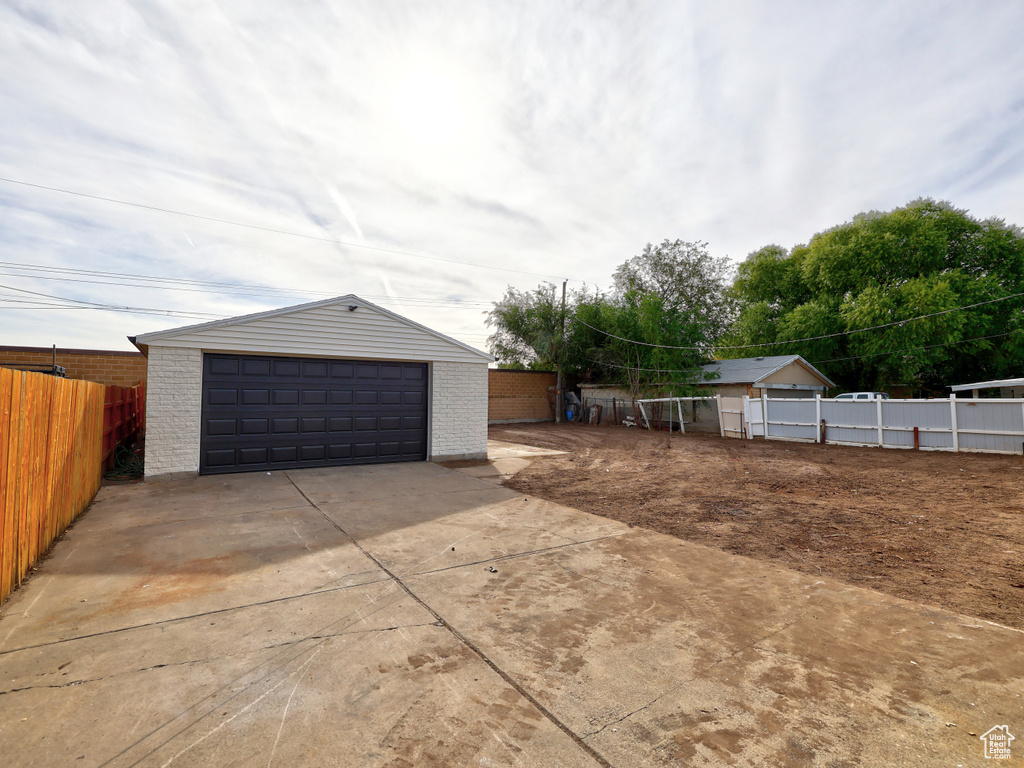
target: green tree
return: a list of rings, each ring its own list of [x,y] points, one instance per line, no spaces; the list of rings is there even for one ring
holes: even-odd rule
[[[708,252],[706,242],[671,241],[667,239],[657,246],[648,243],[640,254],[631,258],[617,268],[613,276],[616,297],[623,301],[627,296],[640,297],[652,296],[659,298],[661,311],[668,314],[678,314],[700,324],[705,335],[716,340],[726,329],[732,319],[732,307],[726,291],[733,270],[727,258],[714,258]]]
[[[886,213],[869,212],[813,237],[810,242],[788,251],[774,244],[753,252],[740,267],[730,294],[741,308],[719,351],[723,356],[738,357],[767,354],[801,354],[846,389],[885,389],[900,385],[941,393],[948,384],[1020,374],[1024,366],[1023,300],[1015,298],[964,310],[956,309],[1024,292],[1024,233],[1000,220],[978,220],[944,202],[923,199]]]
[[[708,339],[698,319],[684,313],[666,311],[664,298],[657,294],[630,290],[627,294],[593,298],[578,305],[569,323],[574,360],[579,360],[579,374],[582,378],[623,386],[636,398],[669,390],[682,395],[696,393],[708,377],[699,367],[708,361]]]
[[[499,367],[541,370],[554,370],[564,363],[564,348],[561,341],[565,318],[556,286],[551,283],[545,283],[530,291],[519,291],[509,285],[501,301],[495,302],[493,308],[487,314],[486,325],[495,329],[488,341],[491,353],[496,357]]]

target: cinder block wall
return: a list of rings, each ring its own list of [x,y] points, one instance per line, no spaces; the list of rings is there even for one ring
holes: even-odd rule
[[[140,352],[71,349],[57,347],[56,364],[65,367],[68,378],[92,381],[106,385],[133,386],[147,380],[147,360]],[[53,364],[53,350],[49,348],[35,347],[0,346],[0,367],[39,366],[48,366]]]
[[[486,363],[466,363],[436,362],[432,364],[431,397],[431,444],[430,459],[434,461],[487,458],[487,415],[488,371]]]
[[[493,369],[488,371],[488,423],[536,421],[554,420],[554,413],[548,397],[548,387],[556,385],[556,374],[549,372],[525,371]]]
[[[147,389],[146,412],[146,426],[147,430],[145,472],[146,480],[198,474],[199,465],[202,392],[202,353],[201,349],[151,346],[149,350],[149,368],[151,375]]]

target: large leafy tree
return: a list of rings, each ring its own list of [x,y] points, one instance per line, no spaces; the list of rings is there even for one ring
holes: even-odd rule
[[[578,352],[571,344],[563,343],[563,332],[567,318],[572,316],[578,303],[587,299],[589,293],[586,287],[568,292],[564,311],[559,287],[551,283],[544,283],[532,290],[520,291],[509,285],[502,300],[493,303],[493,308],[487,314],[486,325],[494,330],[488,341],[491,352],[497,359],[499,367],[539,370],[575,369],[579,365]]]
[[[729,271],[727,260],[709,257],[705,244],[667,240],[658,246],[648,245],[641,254],[622,264],[615,272],[613,293],[602,296],[584,289],[570,292],[563,317],[560,293],[550,282],[530,291],[519,291],[511,287],[488,314],[487,324],[495,330],[488,343],[501,366],[559,369],[579,379],[616,383],[628,388],[635,396],[670,389],[679,394],[699,389],[706,377],[699,367],[709,359],[718,337],[730,320],[730,300],[727,294]]]
[[[740,313],[718,351],[727,357],[798,353],[816,364],[843,388],[870,389],[906,386],[937,393],[952,383],[1017,375],[1024,369],[1024,301],[1021,297],[985,303],[1024,292],[1024,232],[999,220],[978,220],[946,203],[924,198],[886,213],[870,212],[813,237],[809,243],[788,250],[774,244],[753,252],[741,266],[731,294],[740,304]]]
[[[706,242],[671,241],[667,239],[657,246],[648,243],[640,254],[631,258],[617,268],[613,276],[615,294],[620,300],[636,302],[639,297],[657,297],[662,313],[684,317],[687,323],[701,327],[701,335],[711,340],[717,339],[726,329],[732,318],[732,307],[725,291],[733,271],[728,258],[713,258],[708,251]]]

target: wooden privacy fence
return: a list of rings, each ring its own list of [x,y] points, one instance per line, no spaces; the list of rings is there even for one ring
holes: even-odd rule
[[[104,402],[104,385],[0,368],[0,601],[4,600],[21,581],[31,566],[92,500],[100,486],[102,469]]]
[[[143,431],[145,385],[140,384],[133,387],[107,386],[103,410],[103,447],[102,462],[104,469],[111,469],[114,463],[116,447],[126,442]]]

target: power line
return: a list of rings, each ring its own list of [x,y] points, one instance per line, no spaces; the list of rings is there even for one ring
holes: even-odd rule
[[[199,312],[185,312],[152,308],[122,306],[105,304],[52,295],[0,284],[0,288],[30,295],[63,301],[89,308],[145,314],[156,314],[172,316],[178,316],[195,317],[211,319],[223,319],[223,315]],[[72,307],[65,307],[53,306],[53,308],[74,308]]]
[[[309,234],[279,229],[186,212],[96,195],[18,180],[0,177],[0,181],[89,199],[143,209],[168,214],[287,236],[295,237],[391,254],[424,259],[464,266],[496,270],[556,279],[564,279],[553,275],[484,264],[468,262],[380,247]]]
[[[1009,336],[1018,333],[1024,332],[1024,328],[1015,330],[986,336],[977,337],[930,345],[913,347],[896,350],[892,350],[856,356],[840,358],[833,358],[828,360],[818,361],[813,361],[812,365],[819,365],[827,363],[850,361],[885,355],[890,355],[913,351],[919,351],[960,344]]]
[[[254,284],[232,283],[130,273],[124,273],[36,264],[0,261],[0,275],[59,281],[133,286],[152,289],[210,293],[227,295],[235,293],[245,295],[275,294],[302,297],[322,296],[331,297],[339,295],[335,292],[273,287]],[[400,296],[361,294],[363,298],[385,301],[420,304],[430,306],[443,306],[447,305],[485,307],[490,306],[493,302],[468,300],[453,298],[409,297]],[[94,280],[83,277],[60,277],[55,275],[65,274],[92,277],[112,278],[109,280]],[[160,283],[165,281],[170,286],[141,284],[124,278],[132,278],[140,281]],[[199,286],[209,286],[213,288],[208,290]]]
[[[781,341],[764,342],[756,344],[736,345],[680,346],[655,344],[621,337],[591,325],[577,318],[577,322],[591,329],[617,340],[653,348],[698,351],[703,351],[712,346],[717,350],[732,349],[742,349],[789,344],[846,336],[858,333],[903,325],[907,323],[1000,302],[1007,300],[1024,296],[1024,291],[1011,295],[963,306],[869,327],[804,338]]]

